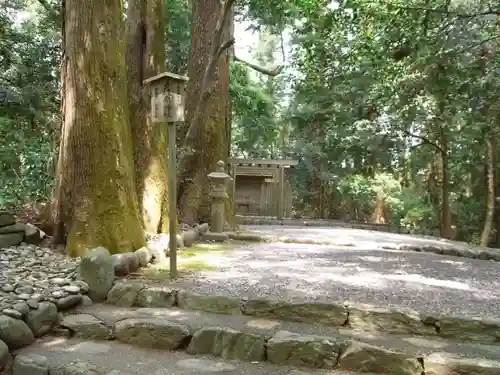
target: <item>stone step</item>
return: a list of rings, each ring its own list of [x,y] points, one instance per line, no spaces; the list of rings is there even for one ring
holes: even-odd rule
[[[261,297],[253,299],[205,293],[198,291],[194,292],[188,289],[179,289],[174,286],[168,286],[133,280],[121,280],[115,284],[108,294],[107,303],[124,307],[177,307],[187,310],[197,310],[211,313],[231,315],[242,315],[262,318],[345,328],[363,332],[432,337],[489,344],[500,343],[500,318],[480,318],[461,316],[430,316],[413,310],[393,307],[387,308],[364,304],[354,303],[297,301],[277,300]]]
[[[275,365],[263,362],[255,363],[232,360],[225,360],[208,356],[200,356],[190,355],[184,352],[167,352],[159,350],[135,347],[115,341],[85,341],[76,339],[62,340],[60,338],[46,337],[35,344],[18,351],[14,359],[10,375],[69,375],[178,375],[211,374],[244,375],[359,375],[352,372],[315,370],[303,370]]]
[[[500,346],[448,341],[441,339],[393,335],[371,334],[348,329],[263,319],[246,316],[228,316],[171,308],[128,308],[96,304],[82,307],[61,317],[60,328],[70,336],[82,339],[113,340],[140,347],[173,350],[185,349],[190,355],[213,355],[224,359],[257,362],[266,361],[279,365],[381,374],[400,375],[429,375],[481,374],[500,375]]]

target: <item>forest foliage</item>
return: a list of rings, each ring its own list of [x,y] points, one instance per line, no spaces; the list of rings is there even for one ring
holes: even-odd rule
[[[500,4],[491,1],[405,0],[348,0],[335,2],[320,0],[244,0],[236,3],[235,22],[245,22],[259,40],[251,58],[264,66],[284,65],[284,71],[275,77],[258,73],[236,59],[232,61],[230,79],[232,155],[236,157],[296,158],[300,165],[289,175],[293,186],[295,215],[346,220],[386,222],[416,233],[437,234],[458,239],[500,245],[500,211],[495,204],[500,182],[497,157],[500,114],[500,54]],[[60,122],[59,66],[60,62],[60,20],[55,10],[57,2],[10,0],[0,4],[0,100],[3,92],[6,99],[0,107],[0,207],[15,208],[27,203],[46,201],[52,192]],[[188,0],[165,0],[166,20],[165,37],[168,69],[180,74],[187,73],[191,41],[191,16]]]

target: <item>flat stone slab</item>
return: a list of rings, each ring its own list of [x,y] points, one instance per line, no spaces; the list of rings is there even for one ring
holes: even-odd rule
[[[92,339],[108,339],[112,337],[110,328],[102,321],[90,314],[71,314],[63,317],[59,323],[59,326],[69,330],[72,335],[79,338]]]
[[[311,369],[307,370],[301,370],[286,366],[279,366],[264,362],[243,362],[235,360],[228,360],[207,356],[196,356],[187,354],[183,352],[169,352],[152,349],[143,349],[116,342],[104,342],[82,341],[73,339],[64,341],[54,338],[45,338],[37,343],[21,350],[20,355],[27,356],[35,354],[39,361],[45,360],[52,373],[57,374],[53,369],[86,369],[88,372],[66,372],[66,374],[105,375],[188,375],[211,374],[242,375],[360,375],[350,371],[331,371]],[[25,373],[14,373],[11,375],[25,375]],[[29,375],[39,375],[33,372]]]
[[[163,319],[153,318],[132,318],[116,322],[113,329],[116,339],[122,342],[148,348],[156,348],[160,349],[173,350],[181,348],[186,344],[190,336],[189,329],[183,325]]]

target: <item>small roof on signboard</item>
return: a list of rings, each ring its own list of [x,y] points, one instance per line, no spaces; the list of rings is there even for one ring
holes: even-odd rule
[[[182,81],[187,81],[190,79],[186,76],[184,76],[169,72],[164,72],[149,78],[143,81],[143,84],[150,84],[156,81],[164,79],[172,79]]]

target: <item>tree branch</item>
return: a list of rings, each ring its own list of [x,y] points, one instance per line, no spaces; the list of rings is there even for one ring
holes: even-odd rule
[[[478,47],[479,47],[488,42],[498,39],[500,39],[500,34],[495,34],[491,36],[480,41],[465,48],[460,51],[460,53],[466,52]]]
[[[209,59],[203,75],[200,87],[198,99],[195,107],[194,114],[191,120],[182,145],[184,149],[195,139],[199,129],[204,105],[210,95],[212,85],[211,80],[211,76],[219,59],[224,52],[233,45],[235,41],[233,37],[223,43],[222,39],[225,26],[227,22],[227,18],[235,0],[219,0],[220,8],[215,30],[212,40],[211,51]]]
[[[196,105],[194,114],[192,118],[183,143],[183,148],[187,147],[197,134],[205,102],[209,97],[213,90],[210,80],[210,76],[214,70],[217,63],[222,53],[230,47],[234,42],[234,38],[232,38],[219,46],[219,48],[211,58],[205,70],[201,84],[199,97]]]
[[[444,151],[441,146],[434,142],[423,136],[418,135],[414,134],[407,130],[403,129],[402,128],[403,133],[404,133],[408,136],[418,139],[422,141],[423,142],[419,144],[413,147],[413,148],[418,147],[425,144],[429,145],[437,149],[439,152],[444,153]]]
[[[487,11],[475,13],[462,13],[455,11],[451,11],[445,8],[437,8],[415,7],[408,7],[402,6],[396,8],[401,9],[422,12],[436,13],[440,14],[453,16],[459,18],[469,18],[485,16],[490,15],[500,16],[500,10],[496,10],[490,9]]]
[[[57,17],[61,15],[60,11],[58,11],[54,8],[56,7],[51,6],[47,0],[38,0],[38,3],[51,14]]]
[[[282,66],[278,66],[274,68],[270,69],[266,68],[260,66],[247,61],[240,58],[235,55],[234,60],[244,64],[245,65],[258,72],[272,77],[275,77],[281,73],[284,67]]]

